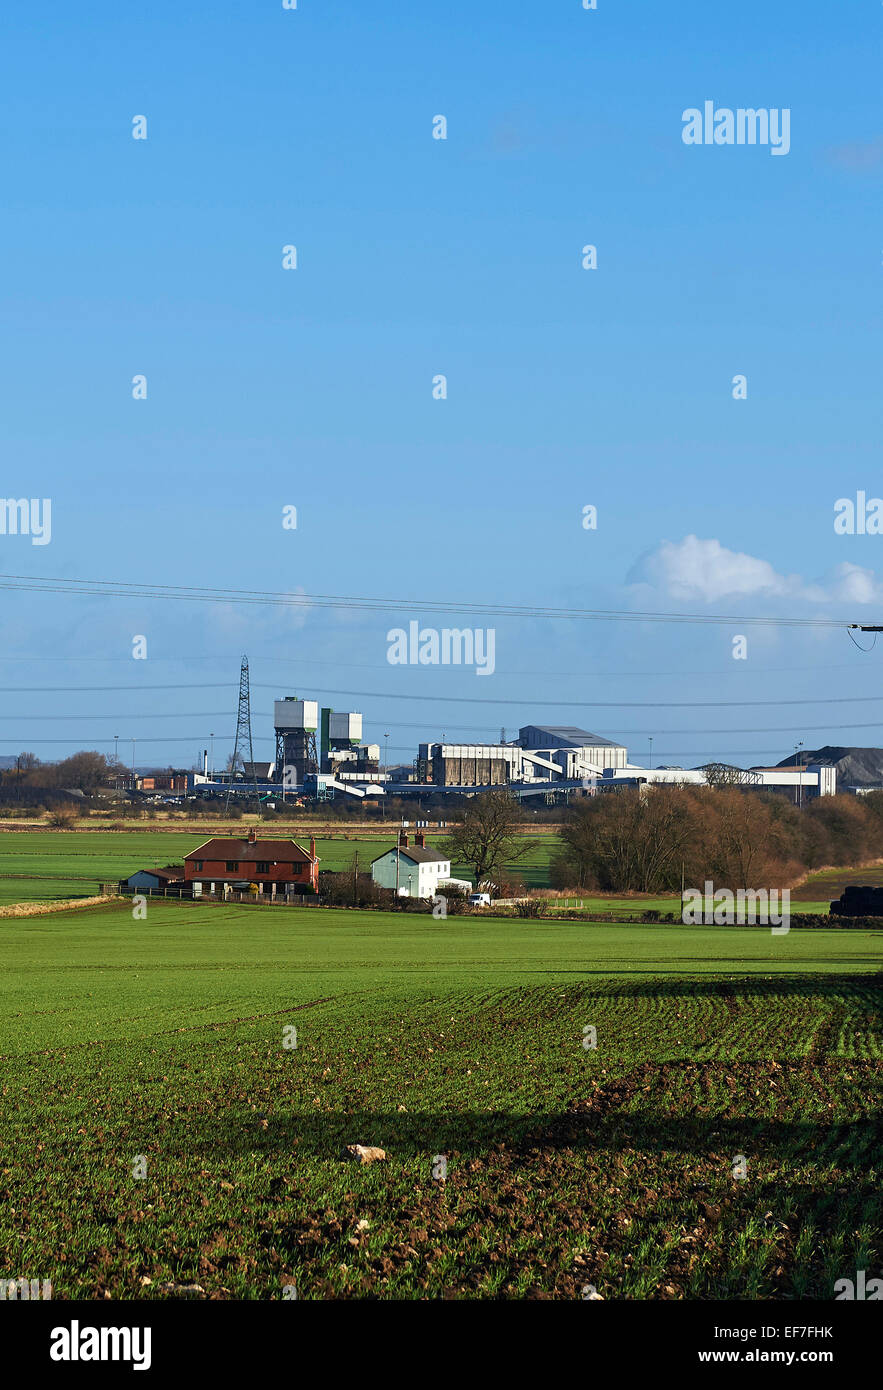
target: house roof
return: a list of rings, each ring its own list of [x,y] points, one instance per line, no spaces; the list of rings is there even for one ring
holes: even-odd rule
[[[152,875],[160,879],[173,880],[183,878],[184,874],[183,866],[167,866],[163,869],[149,868],[142,868],[134,871],[128,877],[132,877],[137,873],[143,873]]]
[[[312,856],[292,839],[258,840],[251,842],[246,839],[212,838],[184,857],[185,861],[194,859],[255,862],[262,861],[271,861],[286,863],[304,863],[317,862],[318,856]]]
[[[448,862],[449,857],[427,848],[417,847],[392,846],[391,848],[375,858],[371,863],[375,863],[387,854],[392,853],[398,848],[400,857],[408,859],[415,863],[434,862]]]

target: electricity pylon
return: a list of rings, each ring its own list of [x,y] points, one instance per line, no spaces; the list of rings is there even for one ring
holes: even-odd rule
[[[229,809],[230,798],[238,760],[242,756],[244,762],[244,750],[247,745],[258,812],[260,812],[260,794],[258,789],[253,752],[250,706],[249,671],[247,655],[242,656],[237,722],[233,756],[231,765],[230,778],[225,806],[225,815]]]

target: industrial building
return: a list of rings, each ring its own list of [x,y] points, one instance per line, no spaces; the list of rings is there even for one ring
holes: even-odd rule
[[[379,770],[380,744],[362,745],[362,714],[357,712],[338,712],[328,708],[320,709],[317,701],[298,699],[295,695],[274,701],[274,719],[276,742],[275,778],[287,786],[302,787],[309,779],[321,774],[329,774],[333,780],[343,783],[350,779],[365,782],[376,782]]]
[[[283,801],[288,791],[321,801],[342,794],[355,798],[428,794],[430,787],[435,793],[469,795],[486,788],[509,787],[518,797],[569,795],[572,791],[598,794],[628,786],[662,784],[723,786],[780,791],[798,801],[837,793],[837,768],[828,765],[821,754],[801,767],[739,769],[718,763],[692,769],[664,767],[644,768],[630,762],[626,745],[572,725],[528,724],[512,742],[480,743],[421,742],[413,767],[380,770],[380,744],[363,742],[363,715],[354,711],[338,712],[315,701],[290,695],[274,701],[275,759],[272,763],[244,763],[244,776],[235,773],[230,779],[231,789],[268,798],[281,786]],[[203,774],[192,777],[204,793],[213,794],[222,779],[209,778],[205,754]]]
[[[528,725],[520,729],[518,739],[512,743],[482,744],[423,743],[419,747],[416,771],[417,784],[458,793],[498,786],[510,786],[519,796],[580,789],[594,794],[627,786],[661,784],[727,786],[784,792],[799,802],[821,795],[835,795],[837,787],[836,768],[815,761],[802,767],[753,768],[745,770],[717,763],[691,770],[676,768],[645,768],[629,762],[626,746],[573,726]]]
[[[575,726],[545,726],[529,725],[520,729],[518,743],[524,750],[574,750],[583,754],[582,761],[602,769],[624,767],[627,762],[627,748],[608,739],[592,734]]]
[[[516,742],[495,745],[434,743],[419,745],[417,765],[417,783],[453,788],[529,783],[576,782],[602,775],[606,769],[621,769],[627,765],[627,748],[574,726],[546,726],[530,725],[521,729]]]
[[[293,786],[301,786],[308,774],[318,771],[318,757],[316,739],[319,723],[319,710],[318,701],[302,700],[293,695],[274,701],[274,725],[276,740],[276,756],[275,761],[277,769],[290,769],[287,776]]]
[[[786,768],[761,768],[743,769],[721,764],[711,764],[699,769],[661,768],[649,769],[629,764],[624,769],[606,769],[597,787],[597,791],[609,791],[628,786],[646,786],[659,784],[722,787],[733,787],[743,790],[782,792],[798,803],[820,796],[834,796],[837,791],[836,769],[832,766],[816,764]]]

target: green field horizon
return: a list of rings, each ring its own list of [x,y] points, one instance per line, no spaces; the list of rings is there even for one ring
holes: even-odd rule
[[[202,836],[180,831],[81,831],[37,830],[6,832],[0,829],[0,906],[20,902],[39,902],[93,895],[101,882],[121,880],[139,868],[152,869],[179,862],[214,832]],[[830,901],[838,897],[847,882],[883,884],[883,865],[856,869],[825,869],[810,875],[792,894],[792,911],[828,913]],[[554,895],[559,903],[578,901],[588,904],[591,911],[628,915],[643,911],[680,912],[680,894],[620,894],[589,892]],[[385,838],[345,839],[339,836],[316,838],[320,869],[347,870],[358,852],[360,868],[368,872],[372,860],[384,851]],[[545,835],[526,859],[510,867],[522,877],[528,889],[548,889],[550,861],[562,848],[558,835]],[[468,867],[461,864],[451,868],[455,876],[468,876]],[[287,830],[274,832],[284,838],[299,838]],[[429,844],[441,838],[430,833]]]
[[[694,927],[418,916],[407,914],[156,901],[141,921],[129,903],[0,921],[0,1051],[3,1075],[0,1138],[0,1276],[51,1278],[54,1298],[282,1298],[293,1285],[299,1298],[581,1298],[591,1286],[605,1299],[831,1298],[835,1279],[879,1264],[883,1247],[879,1144],[882,931]],[[362,1167],[340,1157],[355,1142],[385,1149],[385,1160]]]

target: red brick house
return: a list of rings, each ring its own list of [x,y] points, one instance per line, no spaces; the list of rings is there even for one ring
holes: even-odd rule
[[[273,896],[287,892],[311,893],[318,890],[318,859],[315,853],[315,840],[311,838],[309,852],[291,839],[258,840],[252,828],[246,839],[214,837],[184,857],[185,884],[191,885],[195,895],[222,892],[225,885],[242,890],[255,883],[259,892]]]

